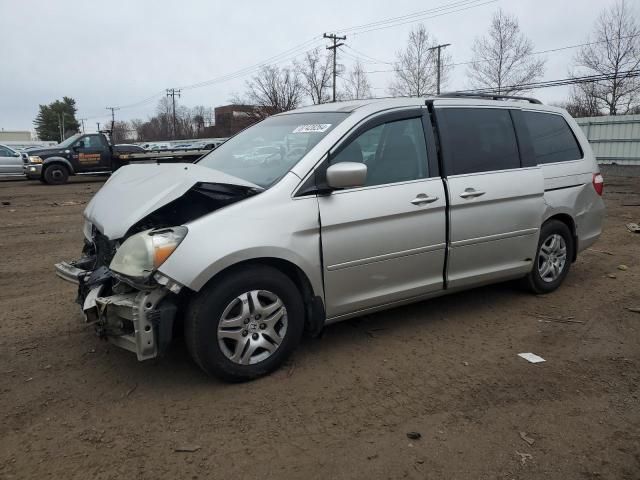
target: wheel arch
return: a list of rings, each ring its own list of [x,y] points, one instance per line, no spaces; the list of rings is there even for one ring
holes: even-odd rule
[[[224,281],[224,277],[239,270],[249,269],[253,266],[268,266],[281,272],[287,276],[296,286],[300,292],[305,306],[305,331],[310,335],[315,336],[319,335],[324,325],[326,317],[323,298],[313,290],[312,284],[306,273],[298,266],[286,259],[274,257],[258,257],[240,261],[224,268],[212,276],[205,284],[205,286],[215,282]]]
[[[572,236],[573,243],[573,247],[572,262],[575,262],[577,258],[578,244],[577,230],[576,223],[574,219],[569,213],[563,212],[559,212],[552,215],[545,219],[543,223],[546,223],[552,220],[556,220],[561,222],[565,224],[569,229]]]
[[[49,157],[44,160],[42,167],[42,173],[50,165],[60,164],[65,166],[68,170],[70,175],[74,175],[75,173],[74,169],[71,163],[66,158],[62,157]]]

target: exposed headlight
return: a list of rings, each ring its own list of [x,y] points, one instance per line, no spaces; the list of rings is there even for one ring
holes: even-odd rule
[[[117,273],[137,279],[144,279],[164,263],[168,257],[172,254],[187,234],[188,229],[182,226],[168,228],[148,230],[131,236],[119,247],[110,264],[110,269]]]
[[[37,156],[29,156],[29,161],[30,163],[39,164],[43,163],[43,159],[41,157]]]

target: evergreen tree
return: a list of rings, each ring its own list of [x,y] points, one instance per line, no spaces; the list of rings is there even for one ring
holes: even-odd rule
[[[40,105],[38,114],[34,122],[35,128],[38,134],[39,140],[47,140],[62,141],[63,119],[64,121],[64,137],[66,138],[78,132],[79,130],[79,124],[75,116],[76,112],[76,104],[75,100],[69,97],[63,97],[62,101],[57,100],[48,105]]]

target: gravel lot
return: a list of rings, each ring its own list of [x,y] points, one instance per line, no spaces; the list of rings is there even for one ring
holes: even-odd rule
[[[640,479],[640,314],[627,309],[640,307],[640,235],[628,232],[624,223],[640,221],[640,177],[607,177],[605,193],[609,213],[603,238],[575,262],[564,286],[547,297],[526,294],[509,283],[478,289],[341,323],[327,328],[322,339],[306,339],[287,366],[271,376],[248,384],[230,385],[205,377],[190,360],[180,339],[163,359],[139,364],[133,355],[102,342],[83,324],[73,286],[54,277],[52,263],[78,257],[82,241],[81,211],[103,180],[79,178],[60,188],[16,180],[0,181],[0,213],[0,415],[0,478],[121,479],[305,478],[562,479]],[[545,363],[531,364],[516,355],[531,351],[547,359]],[[407,432],[420,432],[421,439],[408,439]]]

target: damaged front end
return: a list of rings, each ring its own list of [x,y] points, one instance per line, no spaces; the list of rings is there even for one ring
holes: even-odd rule
[[[56,274],[65,280],[79,284],[77,301],[81,306],[87,323],[92,324],[99,336],[122,348],[136,353],[138,360],[155,358],[163,353],[172,341],[175,321],[185,297],[184,287],[170,278],[158,272],[158,268],[171,255],[188,233],[188,229],[184,224],[230,204],[259,193],[260,189],[243,186],[205,183],[197,183],[180,197],[148,213],[131,225],[121,239],[109,239],[91,221],[99,223],[100,219],[89,219],[85,225],[85,245],[80,259],[72,262],[62,262],[55,265]]]
[[[157,272],[144,266],[140,271],[141,275],[131,276],[116,272],[123,265],[113,265],[114,255],[109,266],[104,265],[98,266],[97,258],[101,256],[92,243],[83,250],[84,255],[80,260],[73,262],[63,262],[55,265],[56,272],[61,278],[78,284],[78,293],[76,301],[80,304],[87,323],[93,325],[98,336],[120,347],[135,353],[139,360],[147,360],[161,355],[171,343],[175,319],[182,299],[180,295],[182,286]],[[120,247],[127,246],[124,241]]]

